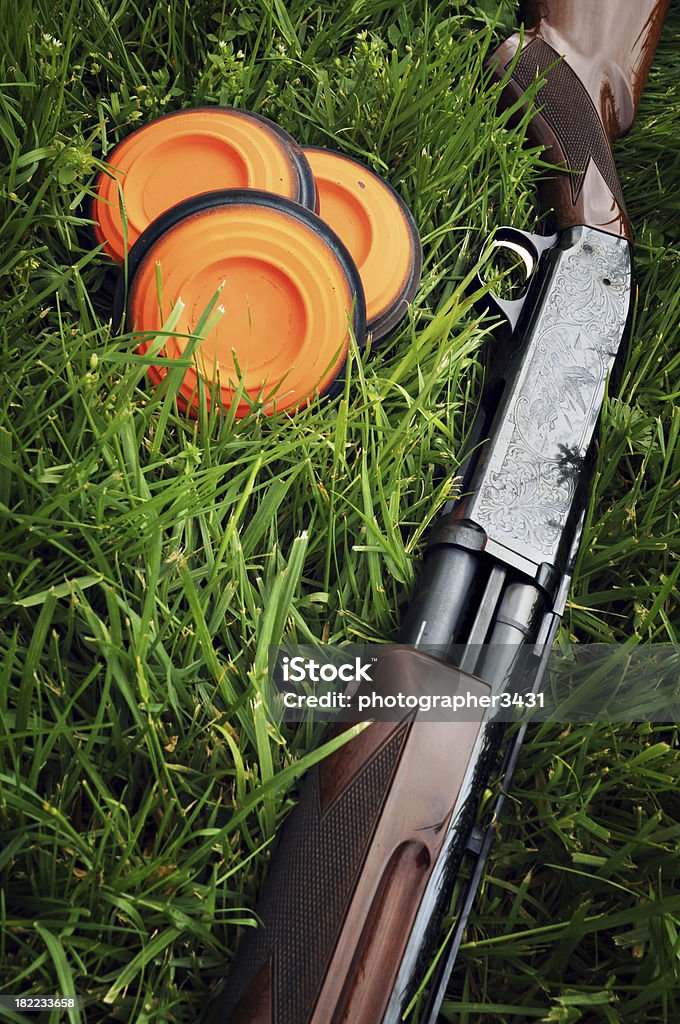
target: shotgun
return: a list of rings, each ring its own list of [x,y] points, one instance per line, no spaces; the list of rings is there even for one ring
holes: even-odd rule
[[[538,686],[564,608],[582,524],[598,421],[609,379],[622,361],[633,301],[631,231],[610,145],[632,125],[663,22],[667,0],[536,0],[523,8],[524,30],[505,41],[490,59],[494,77],[503,83],[503,103],[519,107],[528,88],[537,87],[528,140],[545,147],[547,159],[558,169],[540,190],[542,211],[551,211],[554,235],[535,235],[506,228],[495,233],[494,244],[520,255],[530,275],[524,298],[495,302],[508,327],[507,339],[481,400],[460,500],[445,508],[430,537],[419,582],[401,630],[400,647],[390,666],[394,684],[407,688],[432,669],[431,647],[447,652],[436,667],[474,693],[497,692],[508,686],[520,652],[535,659],[534,686]],[[498,762],[503,730],[491,720],[431,722],[412,715],[393,722],[375,721],[306,775],[299,803],[284,824],[257,911],[262,924],[245,938],[225,988],[214,1001],[213,1024],[398,1024],[429,964],[465,853],[475,859],[454,930],[429,981],[428,996],[416,1012],[420,1024],[435,1023],[494,831],[474,824],[480,796]],[[519,729],[501,767],[503,781],[494,814],[499,814],[524,733]]]

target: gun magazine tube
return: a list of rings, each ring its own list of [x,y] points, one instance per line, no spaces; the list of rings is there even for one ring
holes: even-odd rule
[[[471,607],[471,598],[479,578],[479,559],[476,554],[455,545],[439,547],[432,552],[421,575],[416,595],[410,605],[400,631],[400,642],[417,647],[429,646],[447,648],[459,641],[462,623],[466,610]]]

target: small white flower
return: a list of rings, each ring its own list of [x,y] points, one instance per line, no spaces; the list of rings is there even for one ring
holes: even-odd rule
[[[58,39],[48,33],[43,33],[42,36],[43,43],[47,46],[55,50],[62,49],[64,44]]]

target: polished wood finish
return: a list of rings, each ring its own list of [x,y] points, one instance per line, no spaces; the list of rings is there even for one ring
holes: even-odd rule
[[[425,889],[442,850],[449,825],[480,728],[480,722],[417,722],[411,727],[391,783],[389,795],[356,884],[310,1024],[374,1024],[382,1020]],[[491,693],[489,685],[463,674],[464,688],[479,696]]]
[[[484,711],[480,708],[477,720],[431,721],[410,711],[399,721],[375,721],[309,773],[298,805],[285,823],[259,907],[264,927],[248,935],[239,956],[239,975],[233,980],[235,1004],[214,1015],[214,1022],[234,1024],[377,1024],[383,1019],[426,888],[438,866],[455,813],[456,837],[466,836],[475,801],[465,800],[463,818],[460,794],[469,794],[468,769],[473,761]],[[418,695],[424,692],[467,692],[486,698],[492,692],[489,684],[411,648],[393,647],[381,660],[372,691]],[[323,880],[318,892],[310,883],[312,877]],[[305,847],[296,845],[301,831]]]
[[[668,6],[668,0],[530,0],[522,7],[526,28],[522,41],[518,33],[506,41],[492,58],[497,75],[502,76],[518,59],[505,91],[504,101],[509,104],[518,99],[537,76],[546,77],[546,83],[535,99],[538,110],[533,119],[529,135],[531,143],[546,145],[548,161],[565,168],[566,173],[555,175],[543,188],[542,201],[554,210],[558,229],[584,224],[630,239],[631,232],[611,153],[611,142],[629,130],[634,120]]]

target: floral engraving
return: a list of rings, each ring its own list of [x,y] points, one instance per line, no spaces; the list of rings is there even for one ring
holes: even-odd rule
[[[574,332],[561,327],[554,327],[543,333],[537,340],[536,353],[532,367],[532,390],[530,394],[523,393],[517,396],[514,418],[517,430],[527,448],[545,459],[552,460],[556,458],[556,443],[571,447],[582,445],[584,428],[595,396],[598,383],[603,377],[603,354],[590,344],[587,335],[581,331]]]
[[[626,241],[583,227],[571,241],[571,246],[558,255],[552,279],[543,295],[528,336],[522,361],[503,400],[502,425],[487,450],[472,485],[475,491],[464,514],[482,526],[488,537],[535,563],[554,563],[574,499],[579,475],[596,429],[607,380],[623,338],[631,292],[631,265]]]

